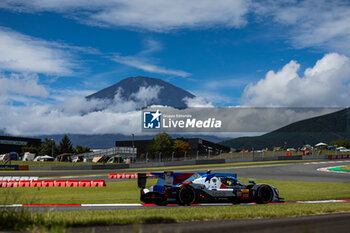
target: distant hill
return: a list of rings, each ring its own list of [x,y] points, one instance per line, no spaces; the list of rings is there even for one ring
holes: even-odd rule
[[[188,98],[194,98],[194,95],[184,90],[169,83],[159,79],[140,76],[136,77],[132,77],[126,78],[115,84],[93,94],[86,97],[89,100],[94,98],[97,99],[106,99],[113,100],[118,91],[120,92],[120,96],[122,100],[131,100],[135,101],[136,99],[135,93],[139,92],[140,88],[144,87],[146,88],[153,87],[153,88],[158,86],[161,89],[157,98],[147,100],[142,107],[146,107],[152,105],[158,105],[169,106],[177,108],[186,108],[187,106],[183,99],[187,97]]]
[[[248,137],[241,137],[229,140],[223,141],[220,144],[238,149],[256,149],[271,148],[275,146],[282,146],[286,143],[287,148],[288,147],[298,148],[306,144],[314,145],[319,142],[323,142],[328,143],[334,140],[346,139],[350,139],[350,110],[348,107],[347,109],[324,115],[296,122],[276,130],[260,136]]]

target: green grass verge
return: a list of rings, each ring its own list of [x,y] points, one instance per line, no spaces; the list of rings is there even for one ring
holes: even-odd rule
[[[140,203],[139,199],[140,191],[137,185],[136,181],[126,181],[124,182],[115,182],[107,183],[107,187],[86,187],[82,188],[76,187],[54,187],[32,188],[0,188],[0,203],[15,204],[68,204],[103,203]],[[335,183],[313,182],[295,182],[287,181],[265,180],[256,180],[257,183],[267,183],[279,188],[281,198],[282,196],[286,201],[309,200],[340,199],[350,198],[350,183]],[[153,185],[157,180],[147,180],[147,186]],[[247,179],[242,179],[242,181],[247,183]]]
[[[170,223],[188,221],[199,221],[245,218],[266,218],[294,216],[331,213],[350,212],[350,203],[334,203],[330,204],[309,204],[287,205],[269,205],[247,206],[204,207],[194,208],[188,208],[184,207],[176,208],[154,209],[111,210],[107,211],[51,212],[40,212],[38,213],[24,212],[16,214],[12,211],[4,211],[0,212],[0,221],[4,224],[0,225],[0,229],[14,229],[16,230],[38,228],[55,229],[58,227],[63,228],[78,226],[118,225],[122,224],[149,223]]]
[[[350,172],[350,166],[338,166],[336,167],[328,168],[328,170],[333,171],[348,172]]]
[[[24,211],[17,212],[12,209],[0,209],[0,229],[9,229],[20,230],[27,229],[37,231],[46,231],[63,232],[67,227],[145,223],[164,223],[203,220],[210,220],[244,218],[261,218],[295,216],[302,215],[319,214],[341,212],[350,212],[350,203],[333,203],[329,204],[264,205],[252,206],[201,207],[197,208],[187,208],[183,207],[177,208],[153,209],[138,209],[103,211],[55,212],[43,212],[35,213]],[[7,204],[13,204],[17,203],[28,204],[69,204],[92,203],[139,203],[139,190],[135,181],[107,183],[107,187],[89,188],[75,188],[71,187],[63,188],[0,188],[0,203]],[[350,190],[350,183],[293,182],[269,180],[256,180],[257,183],[268,183],[273,185],[279,189],[281,197],[284,197],[286,201],[309,200],[340,199],[349,198]],[[149,180],[147,185],[153,185],[156,180]],[[247,178],[241,180],[247,183]]]
[[[342,170],[345,171],[350,172],[350,165],[342,167]]]

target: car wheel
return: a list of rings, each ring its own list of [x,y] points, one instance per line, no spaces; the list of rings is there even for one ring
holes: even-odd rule
[[[273,192],[272,188],[268,185],[260,185],[257,190],[256,195],[256,202],[259,204],[265,204],[272,201],[273,197]]]
[[[179,191],[178,197],[179,199],[179,203],[182,205],[190,205],[195,202],[196,197],[196,193],[194,189],[190,187],[186,186],[183,186]]]

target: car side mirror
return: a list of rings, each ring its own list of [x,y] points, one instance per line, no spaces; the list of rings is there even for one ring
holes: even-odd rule
[[[255,181],[251,180],[247,182],[254,185],[256,184]]]

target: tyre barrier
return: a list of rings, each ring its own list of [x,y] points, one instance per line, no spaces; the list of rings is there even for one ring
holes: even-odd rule
[[[108,177],[110,179],[137,179],[138,177],[138,173],[110,173]],[[149,173],[145,174],[148,176],[153,176]]]
[[[106,184],[104,180],[18,180],[20,181],[13,180],[7,181],[9,180],[0,180],[0,188],[21,187],[102,187],[106,186]]]

